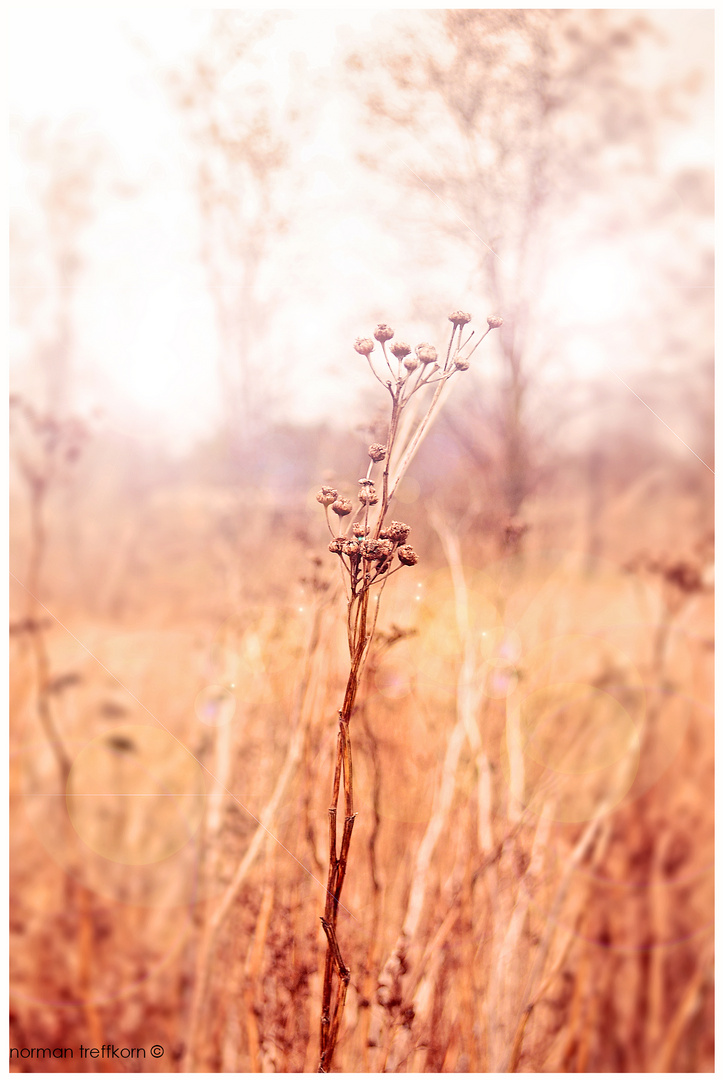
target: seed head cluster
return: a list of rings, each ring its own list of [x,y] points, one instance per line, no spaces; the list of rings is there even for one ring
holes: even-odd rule
[[[394,493],[394,485],[390,471],[390,460],[394,454],[399,479],[399,461],[403,472],[432,414],[433,408],[444,383],[453,376],[469,369],[471,355],[486,333],[502,325],[502,319],[494,314],[487,318],[488,328],[470,349],[474,330],[463,339],[463,331],[471,321],[471,314],[458,310],[451,313],[452,333],[444,362],[434,344],[422,342],[413,349],[406,341],[395,340],[395,331],[386,323],[378,324],[371,337],[357,337],[353,349],[366,359],[375,377],[391,395],[392,407],[386,442],[371,444],[368,449],[369,465],[367,474],[359,480],[355,504],[332,487],[323,486],[315,497],[324,508],[332,537],[328,551],[338,556],[351,585],[350,603],[361,596],[369,587],[403,566],[414,566],[418,561],[418,555],[408,541],[411,526],[399,521],[385,522]],[[412,396],[428,387],[436,388],[427,413],[405,446],[396,446],[402,412]],[[344,528],[344,521],[357,505],[356,521]],[[331,526],[328,514],[329,508],[337,516],[339,524],[335,531]],[[381,346],[381,357],[371,360],[376,348],[375,342]]]

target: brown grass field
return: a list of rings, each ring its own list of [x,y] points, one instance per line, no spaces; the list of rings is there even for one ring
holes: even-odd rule
[[[506,546],[498,529],[429,495],[403,506],[422,558],[388,584],[350,729],[354,747],[356,820],[337,932],[351,977],[333,1072],[618,1072],[713,1071],[713,841],[714,835],[713,612],[706,500],[666,483],[622,489],[604,504],[592,553],[585,496],[573,487],[530,500],[525,538]],[[336,721],[348,669],[343,595],[311,480],[307,500],[279,511],[247,493],[177,485],[137,504],[129,496],[78,512],[70,488],[50,503],[38,607],[22,588],[32,540],[24,491],[13,491],[10,614],[10,847],[11,1071],[304,1072],[318,1066],[329,795],[334,761]],[[81,1056],[80,1047],[129,1051],[122,1057]]]

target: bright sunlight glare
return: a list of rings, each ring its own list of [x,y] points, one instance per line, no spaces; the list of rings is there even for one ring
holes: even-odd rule
[[[565,321],[571,324],[590,326],[609,322],[611,318],[621,317],[634,305],[639,286],[638,274],[627,255],[610,245],[597,245],[584,252],[577,253],[561,261],[557,268],[553,268],[548,278],[547,292],[550,302],[556,309],[565,314]]]

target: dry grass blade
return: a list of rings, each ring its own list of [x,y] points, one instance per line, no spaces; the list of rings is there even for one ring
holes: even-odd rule
[[[241,888],[258,856],[267,842],[272,838],[281,801],[301,760],[309,717],[308,701],[312,692],[312,663],[319,639],[323,607],[320,605],[314,612],[310,634],[302,666],[302,675],[299,687],[286,757],[270,798],[259,816],[259,822],[240,862],[218,905],[205,925],[198,948],[196,971],[186,1046],[184,1068],[193,1072],[201,1027],[201,1015],[206,997],[210,963],[217,937],[229,914]]]

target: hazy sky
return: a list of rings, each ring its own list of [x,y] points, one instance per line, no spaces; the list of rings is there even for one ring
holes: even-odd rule
[[[8,56],[11,116],[24,124],[42,118],[80,117],[83,131],[99,133],[111,149],[116,174],[133,193],[109,196],[87,236],[87,269],[77,303],[79,365],[86,373],[88,400],[108,390],[93,382],[92,371],[103,371],[117,398],[142,407],[154,421],[154,430],[188,440],[208,429],[217,403],[214,370],[217,345],[213,309],[198,256],[198,235],[190,178],[182,167],[184,149],[180,124],[169,108],[155,71],[176,62],[196,44],[204,14],[172,9],[93,10],[33,8],[11,12]],[[294,270],[306,281],[303,297],[290,286],[283,302],[275,348],[289,350],[289,402],[295,416],[311,418],[343,407],[357,387],[342,355],[356,335],[370,330],[358,320],[369,311],[390,319],[408,305],[398,251],[364,207],[364,183],[352,159],[341,108],[330,98],[305,149],[307,232],[298,239],[301,263]],[[375,11],[296,10],[290,13],[259,52],[258,78],[272,78],[281,96],[288,87],[289,56],[302,56],[311,73],[328,74],[335,52],[389,16]],[[671,37],[665,71],[673,76],[698,67],[704,81],[693,120],[668,148],[669,165],[712,164],[712,11],[645,11]],[[450,266],[436,270],[441,289],[464,307],[467,271]],[[27,202],[23,173],[17,159],[11,173],[11,199],[21,207]],[[623,274],[611,263],[606,288],[619,291]],[[20,358],[28,339],[14,339]],[[574,298],[575,272],[567,285]],[[129,430],[143,430],[129,418]]]

